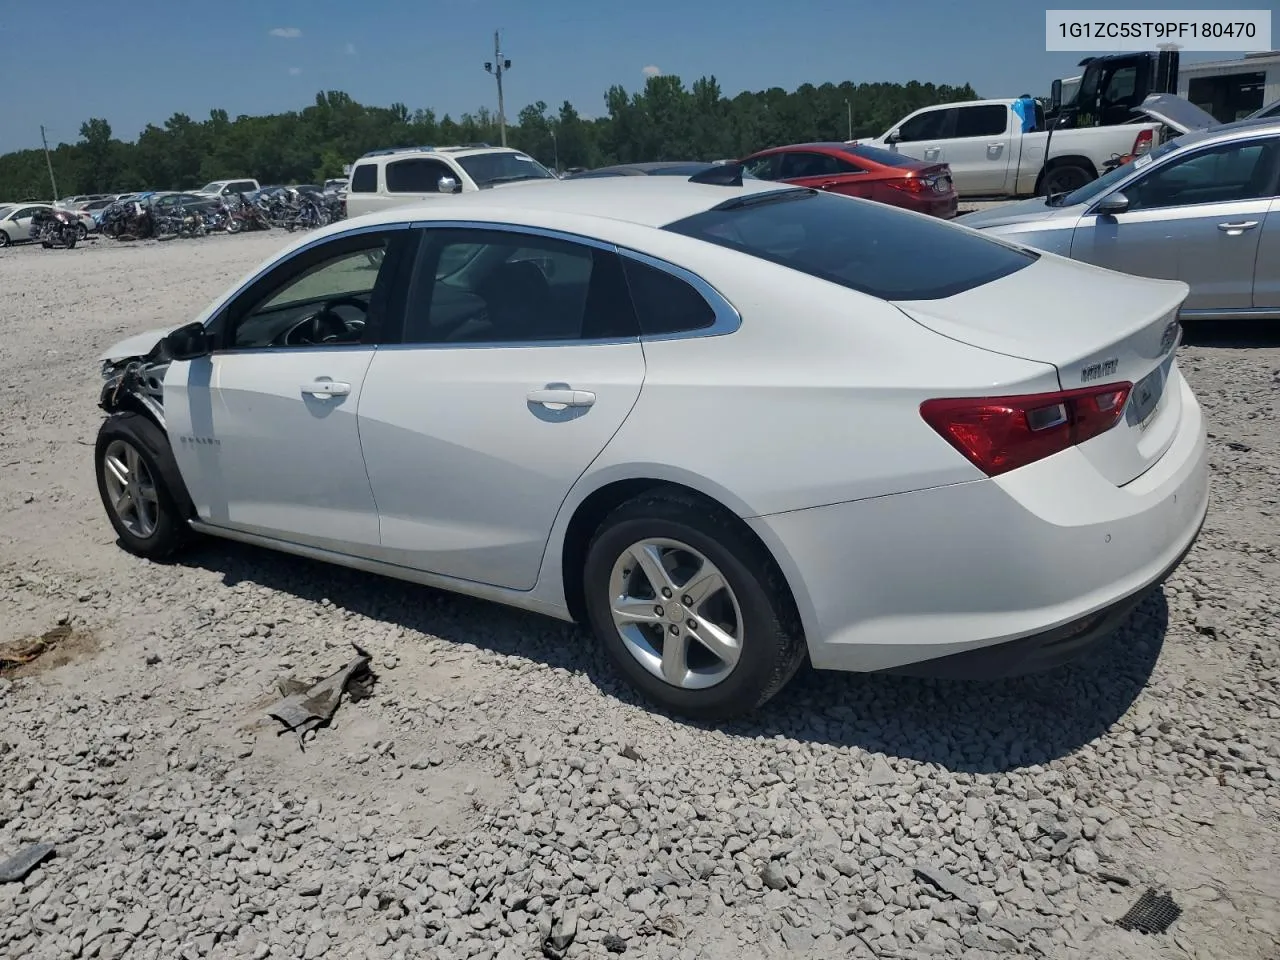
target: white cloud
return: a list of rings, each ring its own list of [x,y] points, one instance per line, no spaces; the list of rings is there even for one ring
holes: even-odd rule
[[[298,76],[303,72],[301,67],[294,67],[288,68],[288,73],[292,76]]]
[[[270,35],[275,37],[291,39],[300,37],[302,33],[301,29],[296,27],[277,27],[269,31]]]
[[[345,54],[349,56],[355,56],[357,53],[357,49],[353,43],[347,43],[345,46]]]
[[[642,68],[642,74],[646,77],[655,77],[661,75],[662,71],[660,67],[656,65],[647,65]]]

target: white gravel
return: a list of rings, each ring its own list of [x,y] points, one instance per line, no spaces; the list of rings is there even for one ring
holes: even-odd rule
[[[90,452],[98,425],[96,352],[124,334],[185,318],[287,239],[278,233],[160,244],[96,242],[70,251],[5,250],[0,261],[0,644],[70,628],[52,652],[0,682],[0,860],[42,840],[58,850],[23,881],[0,884],[0,956],[18,958],[522,958],[549,956],[743,960],[768,957],[1153,958],[1275,960],[1280,928],[1280,553],[1277,341],[1237,345],[1218,337],[1184,348],[1183,366],[1211,418],[1215,490],[1207,528],[1184,566],[1105,651],[1053,674],[987,686],[806,673],[753,722],[714,731],[671,721],[636,704],[577,630],[494,606],[229,544],[209,543],[173,566],[138,561],[117,548],[94,489]],[[262,716],[281,676],[319,677],[347,662],[354,640],[372,652],[379,677],[373,698],[343,707],[305,752]],[[1127,933],[1112,924],[1148,885],[1169,890],[1184,912],[1166,935]]]

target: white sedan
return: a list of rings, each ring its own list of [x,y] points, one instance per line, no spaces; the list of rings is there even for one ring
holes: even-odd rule
[[[729,164],[685,180],[641,177],[566,181],[559,190],[476,191],[448,203],[394,209],[313,232],[234,285],[191,324],[134,337],[106,353],[96,463],[102,502],[125,550],[163,558],[195,533],[224,537],[464,593],[587,624],[628,680],[662,707],[712,720],[748,711],[775,695],[808,656],[814,668],[967,677],[1010,675],[1054,666],[1103,637],[1176,566],[1201,529],[1208,498],[1204,419],[1175,359],[1185,283],[1134,278],[1019,247],[893,207],[747,179]]]

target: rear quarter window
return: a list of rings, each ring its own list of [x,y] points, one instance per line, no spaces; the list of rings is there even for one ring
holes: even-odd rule
[[[1022,270],[1039,259],[1036,253],[976,234],[939,220],[900,211],[886,205],[800,189],[745,196],[668,225],[663,229],[735,250],[883,300],[931,300],[951,297]]]
[[[371,163],[367,164],[361,164],[354,167],[350,181],[349,191],[355,193],[374,193],[377,189],[377,179],[376,164]]]

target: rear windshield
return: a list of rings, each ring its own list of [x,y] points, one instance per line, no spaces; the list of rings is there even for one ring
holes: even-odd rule
[[[918,165],[922,162],[914,158],[894,151],[863,145],[851,145],[843,148],[843,152],[855,157],[859,157],[881,165],[897,167],[908,167]]]
[[[1037,254],[965,230],[936,219],[909,214],[886,205],[802,189],[794,189],[744,196],[666,226],[666,230],[733,249],[884,300],[932,300],[952,296],[1017,272],[1039,259]]]

